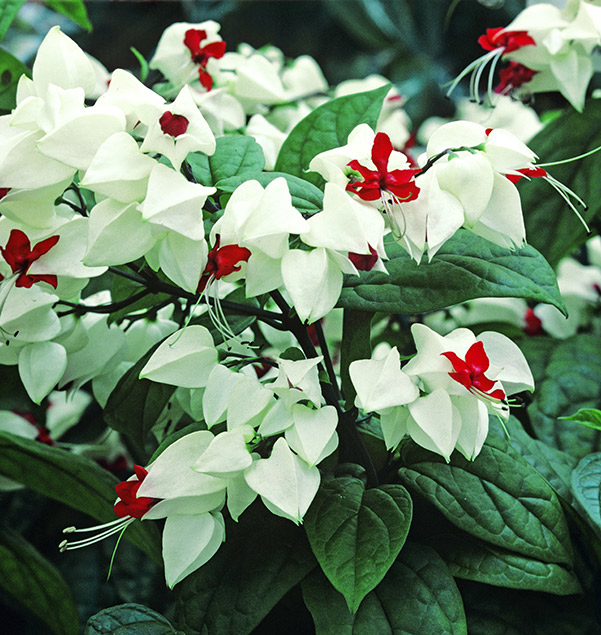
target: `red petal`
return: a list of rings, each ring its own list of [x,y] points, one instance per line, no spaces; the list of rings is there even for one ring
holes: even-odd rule
[[[46,282],[51,286],[56,289],[58,284],[58,280],[56,275],[52,274],[22,274],[16,279],[15,286],[18,287],[31,288],[32,285],[37,282]]]
[[[206,90],[208,93],[212,88],[213,82],[213,78],[207,71],[200,67],[198,71],[199,79],[200,83]]]
[[[460,372],[450,372],[449,376],[469,390],[472,386],[471,378],[470,378],[469,374]]]
[[[26,234],[20,230],[16,229],[12,229],[8,241],[5,248],[0,247],[0,252],[15,274],[21,267],[25,263],[26,259],[30,252],[30,243]]]
[[[205,59],[212,58],[218,59],[222,58],[225,53],[226,47],[226,41],[217,41],[206,45],[202,49]]]
[[[473,377],[472,381],[472,385],[476,388],[480,390],[485,393],[487,393],[492,389],[496,382],[488,378],[481,374]]]
[[[484,350],[484,346],[481,341],[477,341],[469,348],[465,356],[465,360],[471,371],[476,374],[484,374],[491,364]]]
[[[440,354],[446,357],[452,364],[455,371],[465,373],[465,372],[469,373],[470,369],[464,360],[460,358],[453,352],[444,352]]]
[[[390,139],[385,133],[377,133],[374,140],[371,155],[372,160],[381,176],[384,176],[387,172],[388,161],[393,149]]]
[[[59,240],[59,236],[55,235],[37,243],[31,251],[28,259],[30,264],[49,251]]]

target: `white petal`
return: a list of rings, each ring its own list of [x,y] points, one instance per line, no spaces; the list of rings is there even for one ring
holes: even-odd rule
[[[199,325],[192,325],[174,333],[159,346],[140,373],[140,378],[144,378],[161,383],[191,388],[202,387],[206,386],[209,374],[213,367],[217,362],[217,352],[214,346],[212,337],[208,329]]]
[[[63,346],[54,342],[45,341],[25,346],[21,351],[19,357],[19,375],[28,394],[32,401],[39,405],[44,398],[49,394],[59,381],[67,366],[67,354]]]
[[[224,523],[215,517],[220,516],[208,513],[199,515],[174,515],[167,518],[163,532],[163,558],[165,566],[165,576],[168,587],[172,589],[180,581],[207,562],[216,553],[224,539],[225,533]]]

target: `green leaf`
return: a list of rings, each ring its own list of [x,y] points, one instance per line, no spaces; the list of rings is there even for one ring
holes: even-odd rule
[[[310,161],[319,153],[341,146],[346,145],[350,132],[361,123],[365,123],[375,128],[386,95],[391,87],[387,85],[374,90],[336,98],[315,109],[295,126],[282,145],[274,169],[278,172],[284,172],[299,177],[321,187],[324,181],[318,173],[307,173]]]
[[[429,541],[446,563],[453,576],[508,588],[542,591],[558,595],[567,595],[581,592],[580,582],[573,572],[558,564],[543,562],[491,545],[464,534],[442,532],[433,535]]]
[[[600,502],[601,480],[601,453],[594,453],[582,459],[572,473],[572,487],[576,501],[581,505],[594,527],[601,531],[601,506]]]
[[[0,111],[10,111],[16,106],[16,94],[18,81],[23,74],[30,76],[30,71],[24,64],[5,50],[0,49]],[[2,17],[0,13],[0,28]]]
[[[313,617],[317,635],[401,635],[452,634],[463,635],[467,633],[465,616],[460,594],[446,565],[433,549],[423,545],[408,542],[380,584],[366,596],[355,615],[350,614],[343,597],[330,584],[320,571],[316,570],[302,582],[302,589],[305,602]]]
[[[241,176],[235,176],[219,181],[215,185],[218,190],[227,193],[232,193],[239,185],[248,180],[256,180],[264,187],[277,178],[284,177],[287,181],[292,200],[292,204],[299,212],[307,214],[313,214],[323,209],[323,194],[321,190],[310,182],[301,178],[280,172],[256,172]]]
[[[578,412],[570,416],[560,417],[558,418],[562,420],[574,421],[582,425],[587,426],[596,430],[601,430],[601,411],[597,409],[586,408],[578,409]]]
[[[510,442],[513,448],[517,450],[523,458],[543,476],[560,496],[570,504],[573,498],[570,484],[572,471],[577,463],[577,459],[564,452],[551,447],[545,443],[531,437],[525,432],[520,423],[515,417],[511,416],[506,425],[510,436]]]
[[[264,158],[261,146],[250,136],[233,136],[221,137],[217,139],[215,153],[210,157],[200,152],[189,154],[186,159],[196,180],[203,185],[210,186],[234,176],[244,176],[261,171],[264,167]]]
[[[338,307],[393,313],[419,313],[441,309],[463,301],[479,297],[520,297],[551,304],[565,311],[554,272],[542,256],[530,245],[514,251],[499,247],[465,230],[459,230],[456,235],[445,243],[429,263],[416,264],[398,244],[388,245],[387,250],[390,260],[385,262],[389,275],[379,272],[363,272],[358,276],[346,276]]]
[[[459,585],[464,602],[470,635],[599,635],[599,623],[595,618],[595,603],[590,596],[577,595],[561,597],[550,595],[546,593],[496,588],[484,584],[460,581]]]
[[[574,457],[580,458],[592,452],[601,450],[601,434],[597,431],[568,420],[557,421],[559,417],[570,415],[580,408],[595,408],[601,405],[601,342],[598,337],[586,334],[579,334],[565,341],[544,337],[525,338],[520,342],[520,346],[532,370],[536,388],[528,412],[532,426],[538,438],[549,445],[564,451]]]
[[[174,624],[188,635],[209,634],[207,633],[245,635],[251,633],[254,629],[287,592],[295,586],[314,568],[316,564],[302,529],[283,519],[277,518],[261,509],[250,508],[241,518],[238,524],[228,527],[226,542],[208,563],[182,581],[176,588],[179,592],[174,611]]]
[[[92,25],[88,17],[86,8],[84,4],[83,0],[44,0],[46,5],[53,10],[67,17],[84,29],[88,31],[92,31]]]
[[[134,603],[127,603],[105,609],[90,617],[86,625],[84,635],[176,635],[180,631],[176,631],[167,619],[159,613],[143,605]]]
[[[366,490],[362,481],[353,477],[347,476],[333,479],[322,484],[304,520],[304,526],[312,549],[322,569],[334,587],[344,595],[351,613],[355,613],[364,597],[379,584],[396,558],[405,542],[411,522],[412,510],[411,498],[405,488],[399,485],[386,485]]]
[[[0,3],[0,41],[4,38],[9,28],[21,7],[27,0],[2,0]]]
[[[60,448],[50,446],[4,432],[0,432],[0,474],[16,481],[28,488],[83,512],[104,523],[115,519],[113,507],[116,498],[115,485],[119,482],[112,474],[87,458],[68,452]],[[159,549],[156,528],[145,524],[135,523],[126,532],[124,536],[154,559],[160,562]]]
[[[542,179],[532,179],[529,183],[523,178],[519,186],[525,216],[526,234],[529,242],[543,254],[552,265],[556,265],[561,258],[571,253],[588,238],[587,232],[580,221],[558,193]],[[587,102],[584,112],[580,114],[569,108],[559,117],[544,127],[541,132],[527,144],[540,158],[540,162],[545,163],[581,155],[601,145],[601,104],[597,99]],[[551,166],[547,169],[551,175],[577,193],[590,207],[587,212],[579,209],[587,221],[596,226],[601,208],[601,183],[597,176],[601,170],[601,154],[597,153],[584,159],[562,165]]]
[[[0,586],[25,608],[43,621],[54,634],[61,635],[77,635],[79,631],[79,621],[76,606],[70,590],[58,570],[49,562],[28,542],[18,535],[3,529],[0,533]]]
[[[112,428],[130,436],[140,445],[144,444],[151,430],[168,406],[177,387],[139,378],[140,373],[152,355],[162,342],[158,342],[132,367],[123,375],[109,397],[104,412],[105,421]]]
[[[401,455],[403,467],[399,470],[400,479],[411,491],[420,494],[436,507],[452,523],[461,529],[489,543],[544,562],[572,564],[572,553],[566,521],[556,494],[543,477],[533,468],[499,435],[492,430],[481,452],[473,462],[454,452],[448,465],[441,457],[423,449],[409,441],[403,448]]]

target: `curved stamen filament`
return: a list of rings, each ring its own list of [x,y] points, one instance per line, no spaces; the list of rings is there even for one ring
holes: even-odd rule
[[[73,527],[66,528],[63,533],[87,532],[99,530],[104,528],[105,530],[100,533],[81,540],[73,541],[64,540],[58,545],[61,552],[83,548],[100,541],[122,531],[136,519],[132,517],[125,517],[103,525],[82,529],[77,529]]]

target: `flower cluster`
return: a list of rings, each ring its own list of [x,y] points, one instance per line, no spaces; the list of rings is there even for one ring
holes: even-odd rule
[[[357,392],[356,405],[367,412],[374,411],[380,415],[383,435],[388,449],[394,450],[406,435],[425,448],[443,456],[448,462],[455,447],[470,460],[478,455],[487,436],[489,413],[505,421],[509,415],[508,397],[518,392],[535,389],[532,375],[521,350],[508,338],[496,332],[484,332],[477,337],[467,328],[457,329],[443,337],[424,325],[416,324],[411,328],[418,353],[401,368],[398,350],[394,347],[383,358],[354,361],[350,367],[351,377]]]
[[[466,74],[472,73],[470,88],[471,96],[477,100],[480,80],[486,66],[490,64],[488,83],[488,93],[491,100],[493,77],[499,60],[509,63],[499,71],[500,80],[494,91],[503,94],[530,94],[549,91],[558,91],[579,111],[583,110],[587,87],[594,72],[592,53],[601,42],[601,7],[587,0],[569,0],[563,10],[550,3],[538,3],[527,6],[507,27],[489,28],[477,41],[488,52],[467,67],[452,84],[451,91]]]
[[[168,395],[148,432],[159,452],[117,486],[116,520],[92,529],[67,528],[67,534],[96,530],[90,538],[63,541],[61,549],[77,549],[118,533],[137,520],[163,519],[163,554],[167,584],[172,587],[211,559],[225,539],[226,527],[258,499],[274,514],[300,524],[319,489],[324,460],[335,462],[344,417],[357,410],[344,411],[337,352],[341,327],[333,313],[348,279],[372,271],[388,276],[386,244],[397,241],[418,264],[426,253],[429,260],[460,227],[510,250],[522,245],[526,238],[517,183],[522,177],[550,179],[530,149],[511,132],[466,121],[447,123],[432,134],[420,158],[411,157],[410,123],[396,89],[389,88],[375,129],[362,122],[350,132],[346,144],[309,156],[303,169],[326,180],[322,191],[297,175],[272,173],[285,138],[297,123],[329,99],[327,83],[315,62],[305,55],[288,64],[276,48],[228,50],[216,22],[174,24],[164,32],[150,65],[166,79],[151,88],[125,69],[106,73],[55,26],[44,39],[34,63],[32,79],[20,78],[15,109],[0,119],[0,364],[15,365],[31,400],[40,405],[56,387],[74,393],[89,382],[98,405],[115,407],[113,396],[138,381]],[[534,387],[525,360],[515,345],[490,332],[477,337],[463,328],[443,337],[419,324],[412,329],[418,354],[401,368],[396,347],[383,358],[354,361],[349,371],[357,393],[356,405],[379,420],[385,445],[394,451],[406,436],[448,460],[455,448],[473,460],[486,439],[489,413],[508,418],[508,395]],[[339,85],[333,98],[377,88],[386,93],[386,79],[375,77]],[[236,139],[258,156],[254,172],[229,170],[239,154]],[[530,44],[526,35],[507,37],[491,32],[486,46],[501,42],[508,55]],[[21,431],[28,426],[9,417],[10,426]],[[240,327],[232,317],[253,318]],[[224,162],[219,152],[234,149]]]

